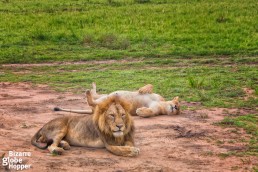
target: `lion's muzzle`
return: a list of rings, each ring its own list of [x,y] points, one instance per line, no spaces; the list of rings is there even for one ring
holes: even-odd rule
[[[114,131],[113,132],[113,136],[116,137],[120,137],[124,135],[123,131],[124,129],[124,125],[122,124],[117,124]]]

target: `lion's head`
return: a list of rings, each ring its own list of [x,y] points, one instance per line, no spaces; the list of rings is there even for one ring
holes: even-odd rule
[[[176,115],[180,114],[180,107],[179,98],[178,96],[176,97],[171,101],[167,101],[166,103],[167,105],[167,109],[168,115]]]
[[[94,109],[93,120],[96,125],[102,134],[107,135],[112,137],[112,136],[116,139],[121,139],[131,132],[132,132],[134,127],[131,115],[129,114],[131,107],[131,103],[130,105],[127,101],[123,100],[117,96],[110,96],[100,103],[96,105]]]

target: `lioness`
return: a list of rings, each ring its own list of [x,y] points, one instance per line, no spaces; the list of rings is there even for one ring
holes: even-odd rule
[[[70,149],[70,145],[77,146],[85,146],[89,147],[100,148],[104,147],[113,154],[121,156],[135,156],[139,154],[139,149],[134,146],[134,124],[131,115],[129,114],[131,106],[129,103],[116,96],[109,96],[109,97],[95,106],[93,115],[80,116],[72,117],[71,116],[65,117],[57,118],[51,121],[46,124],[32,137],[31,141],[32,145],[34,145],[39,148],[44,149],[48,148],[51,153],[62,154],[63,151]],[[46,143],[43,146],[42,143]]]
[[[105,100],[110,96],[118,95],[120,97],[126,100],[130,103],[132,104],[132,108],[129,114],[136,115],[143,117],[150,117],[160,115],[176,115],[180,113],[180,110],[179,97],[175,97],[174,99],[170,101],[166,101],[163,97],[158,94],[153,93],[153,86],[150,84],[146,85],[138,90],[136,91],[117,91],[113,92],[108,95],[105,94],[101,95],[97,94],[96,89],[96,84],[94,83],[92,84],[93,88],[91,91],[89,90],[86,91],[86,95],[88,103],[90,106],[94,106],[99,103]],[[78,113],[89,113],[92,111],[88,110],[71,110],[59,108],[56,108],[53,110],[58,111],[66,111]]]

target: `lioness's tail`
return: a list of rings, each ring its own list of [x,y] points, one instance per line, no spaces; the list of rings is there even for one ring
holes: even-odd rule
[[[41,136],[40,132],[42,129],[42,128],[38,130],[36,134],[32,137],[31,142],[31,144],[41,149],[45,149],[50,145],[52,144],[53,140],[48,140],[46,144],[44,145],[40,145],[37,141]]]
[[[80,110],[68,109],[64,109],[59,107],[55,107],[54,110],[54,111],[58,111],[71,112],[83,114],[92,114],[93,113],[91,109],[89,110]]]

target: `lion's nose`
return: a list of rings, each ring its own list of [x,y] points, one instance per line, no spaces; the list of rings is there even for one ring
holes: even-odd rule
[[[120,130],[123,126],[123,124],[117,124],[116,127],[118,127]]]

